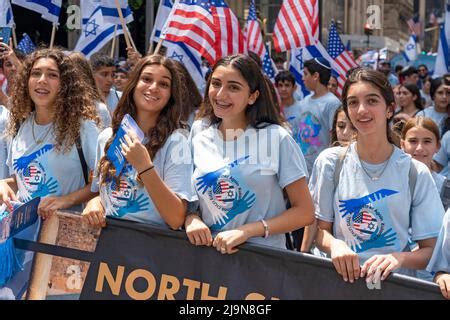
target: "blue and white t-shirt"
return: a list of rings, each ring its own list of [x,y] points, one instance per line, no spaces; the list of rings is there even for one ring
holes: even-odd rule
[[[331,93],[329,93],[319,98],[313,98],[312,94],[288,107],[285,107],[283,111],[292,131],[294,139],[300,147],[307,164],[308,172],[311,173],[313,166],[315,160],[321,151],[329,147],[330,141],[330,132],[332,128],[334,114],[340,105],[339,99]]]
[[[79,156],[75,145],[67,152],[56,152],[55,147],[55,141],[53,124],[41,125],[36,124],[34,120],[34,115],[30,115],[22,125],[13,140],[10,148],[7,161],[11,174],[15,174],[18,187],[18,196],[21,202],[26,202],[36,197],[57,196],[63,196],[80,189],[85,186],[82,168]],[[95,159],[96,141],[99,131],[96,125],[93,121],[82,121],[80,129],[80,136],[84,156],[89,169],[93,170],[95,166]]]
[[[10,139],[7,134],[7,130],[9,118],[9,112],[6,107],[0,104],[0,179],[4,179],[9,177],[9,170],[7,164],[7,159],[9,144]]]
[[[271,125],[263,129],[247,128],[236,140],[224,141],[217,125],[213,125],[196,134],[192,141],[192,145],[195,169],[193,179],[199,199],[202,219],[210,228],[214,235],[222,231],[231,230],[243,225],[263,219],[267,220],[278,215],[286,210],[286,205],[283,195],[283,189],[290,184],[307,176],[306,164],[300,150],[292,138],[285,129],[277,125]],[[252,238],[247,241],[286,249],[284,234],[270,235],[266,240],[262,237]]]
[[[333,223],[333,233],[336,238],[345,241],[352,250],[357,253],[363,263],[369,258],[377,254],[385,254],[407,250],[409,237],[408,230],[411,226],[411,240],[416,241],[437,237],[440,227],[444,211],[440,198],[429,170],[424,164],[412,159],[397,147],[386,164],[374,165],[364,163],[367,172],[373,176],[381,175],[378,180],[372,181],[364,170],[355,149],[355,144],[352,144],[347,152],[340,175],[339,186],[334,190],[334,168],[342,148],[338,147],[328,149],[321,153],[316,161],[309,185],[316,210],[316,217],[323,221]],[[409,173],[411,161],[415,161],[418,172],[413,198],[411,197],[409,183]]]
[[[427,271],[436,273],[439,272],[443,272],[450,273],[450,209],[448,209],[444,217],[441,229],[434,249],[433,254],[427,267]]]
[[[128,163],[122,173],[118,182],[113,178],[105,184],[99,185],[99,181],[96,177],[92,184],[92,192],[99,192],[107,216],[115,217],[128,220],[168,227],[166,223],[161,217],[151,199],[144,185],[137,182],[137,171]],[[181,199],[185,200],[189,203],[198,200],[191,183],[193,169],[191,152],[185,134],[180,131],[175,131],[167,140],[163,146],[156,154],[152,160],[156,171],[167,186]],[[97,164],[104,155],[104,149],[107,142],[112,137],[112,128],[108,128],[100,133],[97,145]]]

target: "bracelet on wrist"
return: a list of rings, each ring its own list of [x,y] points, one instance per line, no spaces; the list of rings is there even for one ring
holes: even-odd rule
[[[138,175],[137,175],[139,179],[142,179],[142,175],[147,172],[153,169],[154,167],[154,165],[151,165],[151,166],[145,169],[138,173]]]

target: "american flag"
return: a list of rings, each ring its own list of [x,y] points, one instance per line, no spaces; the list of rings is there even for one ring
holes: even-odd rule
[[[213,191],[214,191],[216,199],[220,201],[226,202],[230,202],[234,201],[235,191],[235,186],[231,184],[226,181],[220,181],[215,187]]]
[[[256,15],[256,10],[255,1],[251,0],[249,10],[248,16],[245,33],[246,38],[246,42],[248,50],[254,52],[259,56],[264,59],[265,55],[264,49],[265,51],[264,43],[259,22]]]
[[[371,234],[375,231],[376,227],[376,221],[372,216],[371,214],[365,211],[363,212],[358,214],[354,220],[354,221],[353,225],[355,229],[363,233]]]
[[[30,54],[36,50],[36,47],[29,36],[27,35],[29,34],[24,33],[23,36],[22,40],[19,43],[17,47],[18,50],[27,55]]]
[[[246,48],[244,38],[244,36],[237,18],[224,0],[211,0],[211,9],[214,19],[214,26],[220,26],[215,28],[216,32],[216,60],[226,56],[238,53],[246,53]]]
[[[23,174],[24,176],[24,182],[29,185],[35,184],[39,181],[35,180],[37,179],[39,180],[39,176],[41,172],[36,166],[32,165],[28,167],[27,167]]]
[[[314,44],[319,38],[319,9],[318,0],[284,0],[274,28],[274,46],[277,52],[281,52]]]
[[[276,70],[276,66],[275,66],[270,54],[269,50],[267,46],[266,47],[265,45],[264,50],[265,51],[262,63],[263,71],[265,75],[267,75],[272,82],[275,83]]]
[[[112,186],[111,184],[112,193],[111,191],[112,196],[118,199],[126,200],[130,198],[131,194],[131,187],[130,187],[125,179],[120,179],[120,181],[118,185],[113,181]]]
[[[328,46],[327,50],[329,54],[334,61],[339,67],[339,69],[335,71],[339,74],[338,83],[338,91],[340,95],[346,79],[346,72],[353,68],[358,67],[358,65],[354,59],[345,48],[340,38],[334,23],[332,23],[330,27],[328,42]]]
[[[407,23],[410,29],[410,32],[414,34],[418,37],[422,37],[424,32],[424,29],[422,21],[421,22],[419,14],[415,14],[412,18],[407,21]]]
[[[167,40],[174,42],[183,42],[195,50],[201,56],[205,57],[212,66],[219,59],[225,56],[236,53],[245,53],[245,48],[244,37],[239,24],[238,20],[231,10],[223,0],[179,0],[175,2],[166,27],[163,33],[163,37]]]

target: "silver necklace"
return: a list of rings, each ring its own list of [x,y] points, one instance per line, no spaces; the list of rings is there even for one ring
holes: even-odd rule
[[[356,150],[360,164],[362,168],[365,173],[372,181],[376,181],[380,179],[381,178],[389,163],[391,158],[394,151],[394,147],[388,159],[385,163],[379,175],[375,176],[373,176],[370,174],[365,166],[363,161],[361,160],[357,151],[357,148]],[[355,147],[356,149],[356,144]]]
[[[34,113],[32,121],[32,135],[34,140],[37,145],[42,144],[45,140],[45,139],[50,131],[52,127],[53,126],[49,126],[49,128],[45,134],[41,139],[36,140],[34,129],[34,125],[36,121],[35,119],[36,115]]]

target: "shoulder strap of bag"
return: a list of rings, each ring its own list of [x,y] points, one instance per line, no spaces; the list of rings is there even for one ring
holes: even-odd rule
[[[76,141],[76,146],[78,154],[82,168],[83,172],[83,175],[86,185],[89,183],[89,177],[87,164],[84,156],[80,137],[78,137]]]
[[[341,173],[344,161],[345,158],[349,148],[349,146],[341,148],[340,148],[337,160],[336,159],[334,174],[334,189],[335,191],[339,183],[340,177],[340,173]]]

